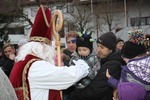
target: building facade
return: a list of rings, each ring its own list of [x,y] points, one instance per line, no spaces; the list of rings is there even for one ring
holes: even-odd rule
[[[51,9],[52,13],[57,9],[61,9],[64,15],[65,23],[63,30],[61,33],[63,34],[61,39],[64,44],[62,45],[66,45],[65,44],[64,34],[68,32],[70,30],[75,30],[78,28],[73,28],[76,26],[83,23],[84,28],[91,30],[94,33],[93,36],[95,38],[99,37],[102,34],[108,31],[111,31],[115,33],[117,37],[121,38],[126,41],[128,39],[128,35],[127,32],[132,29],[135,28],[142,28],[145,34],[150,34],[150,10],[149,12],[150,6],[150,0],[21,0],[21,6],[23,9],[23,13],[28,16],[26,16],[32,23],[34,22],[34,18],[38,9],[40,4],[44,4],[42,5],[47,6]],[[10,24],[9,35],[11,42],[12,43],[16,44],[21,38],[28,38],[31,31],[31,26],[27,20],[23,22],[20,23],[18,19],[18,22],[15,22]],[[73,22],[71,23],[69,25],[69,22]]]

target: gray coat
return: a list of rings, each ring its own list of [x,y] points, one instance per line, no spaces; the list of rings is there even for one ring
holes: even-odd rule
[[[5,74],[1,68],[0,69],[0,100],[18,100],[14,90],[8,78]]]

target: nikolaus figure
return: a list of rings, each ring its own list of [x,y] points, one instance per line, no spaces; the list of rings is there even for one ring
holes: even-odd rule
[[[45,22],[44,15],[43,17],[42,7],[40,7],[35,18],[34,24],[31,31],[30,38],[29,42],[25,44],[19,48],[17,57],[16,58],[16,62],[14,66],[10,76],[10,80],[15,90],[19,100],[61,100],[60,94],[59,90],[66,89],[74,84],[79,80],[83,78],[89,74],[89,67],[87,63],[86,62],[82,60],[74,61],[75,65],[69,67],[65,66],[59,67],[55,66],[54,58],[56,54],[55,47],[54,49],[51,45],[52,35],[52,26],[48,27]],[[51,25],[51,21],[52,17],[51,12],[47,7],[44,12],[47,20],[50,25]]]

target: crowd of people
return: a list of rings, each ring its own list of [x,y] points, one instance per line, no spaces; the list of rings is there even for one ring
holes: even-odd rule
[[[18,44],[18,50],[15,50],[14,46],[10,44],[4,44],[0,51],[1,55],[0,60],[0,67],[1,65],[0,74],[1,79],[0,82],[0,100],[150,100],[150,56],[144,43],[144,33],[141,29],[137,29],[129,31],[129,39],[126,41],[120,38],[117,38],[113,32],[107,32],[98,37],[96,40],[92,38],[92,32],[87,30],[77,31],[79,32],[71,31],[66,34],[66,42],[67,48],[63,48],[61,52],[62,64],[58,68],[57,57],[56,59],[57,53],[54,43],[52,46],[52,26],[47,26],[41,6],[38,11],[30,34],[29,39],[21,40]],[[47,7],[44,12],[48,23],[51,24],[51,17],[52,15],[50,10]],[[96,42],[97,46],[94,50],[93,43]]]

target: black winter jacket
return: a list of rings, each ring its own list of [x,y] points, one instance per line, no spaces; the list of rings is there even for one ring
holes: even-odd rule
[[[120,78],[121,69],[121,65],[124,65],[124,63],[121,57],[117,52],[112,52],[114,53],[110,54],[107,58],[103,59],[101,59],[101,70],[100,68],[99,72],[95,78],[95,79],[92,80],[91,84],[89,84],[86,88],[82,89],[76,89],[72,92],[70,94],[70,100],[112,100],[113,94],[113,88],[109,87],[107,81],[106,74],[106,70],[108,69],[110,74],[115,78],[118,79]]]
[[[3,56],[0,60],[0,68],[1,66],[3,70],[8,77],[9,77],[10,74],[12,69],[15,62],[16,61],[12,60],[5,56]]]

